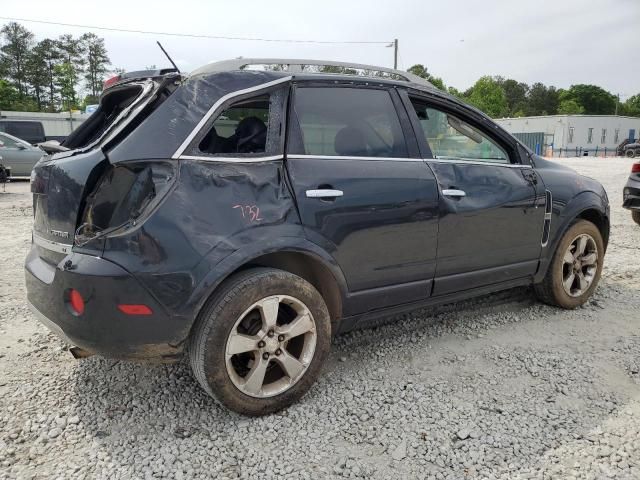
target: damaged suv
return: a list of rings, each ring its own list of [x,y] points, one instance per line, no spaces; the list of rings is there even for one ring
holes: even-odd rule
[[[65,151],[43,158],[32,174],[34,218],[33,241],[25,266],[28,300],[37,317],[71,345],[76,356],[95,354],[118,358],[172,361],[187,354],[196,379],[208,393],[230,409],[252,416],[273,412],[299,399],[313,385],[329,352],[332,335],[376,323],[382,318],[419,307],[450,302],[517,286],[533,285],[542,302],[572,309],[586,302],[599,281],[609,233],[609,203],[601,184],[536,155],[483,114],[408,73],[378,67],[313,61],[239,59],[205,66],[185,78],[176,71],[124,79],[106,88],[97,111],[63,142]]]

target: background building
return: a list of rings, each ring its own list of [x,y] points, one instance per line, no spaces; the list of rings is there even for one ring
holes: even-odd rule
[[[496,119],[497,123],[525,143],[534,151],[548,155],[581,155],[585,154],[614,155],[617,147],[627,139],[633,140],[638,138],[640,131],[640,118],[610,115],[552,115],[542,116]]]

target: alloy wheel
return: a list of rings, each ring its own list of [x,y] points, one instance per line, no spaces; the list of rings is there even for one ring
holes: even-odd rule
[[[562,281],[564,290],[570,297],[577,297],[582,295],[589,289],[593,282],[597,271],[598,263],[598,252],[595,240],[589,234],[580,234],[571,242],[564,255],[562,268],[563,279]]]
[[[227,373],[235,386],[243,393],[252,397],[263,398],[278,395],[289,389],[303,376],[314,356],[317,338],[315,321],[309,309],[302,301],[290,296],[274,295],[262,299],[254,303],[237,319],[226,341],[225,353]]]

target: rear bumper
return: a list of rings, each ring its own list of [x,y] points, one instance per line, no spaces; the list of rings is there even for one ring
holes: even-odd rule
[[[625,186],[623,190],[623,207],[629,209],[640,210],[640,180],[636,180],[632,178],[630,178]]]
[[[58,265],[53,265],[40,258],[39,251],[42,247],[33,244],[25,262],[25,272],[28,303],[38,320],[67,343],[93,353],[112,358],[170,361],[181,355],[190,324],[179,317],[171,316],[135,278],[121,267],[105,259],[77,253],[68,254]],[[81,315],[74,315],[65,301],[65,293],[72,288],[78,290],[85,301],[85,312]],[[126,315],[116,308],[120,304],[146,304],[154,312],[150,315]]]

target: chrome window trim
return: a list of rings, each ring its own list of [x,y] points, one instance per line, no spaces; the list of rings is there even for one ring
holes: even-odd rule
[[[425,159],[419,158],[395,157],[375,157],[363,156],[341,155],[320,155],[298,154],[288,154],[286,158],[295,159],[316,159],[339,160],[349,159],[353,160],[376,161],[394,161],[417,162],[425,162]]]
[[[171,158],[176,159],[180,158],[193,140],[202,128],[221,105],[236,97],[248,94],[275,86],[283,83],[290,82],[293,78],[293,76],[288,76],[279,79],[264,83],[248,88],[231,92],[218,99],[210,109],[205,114],[192,131],[178,148]]]
[[[425,161],[438,163],[459,164],[484,165],[489,166],[494,166],[510,168],[534,168],[530,165],[518,164],[507,163],[493,162],[489,162],[477,160],[457,159],[446,159],[435,158],[431,159],[425,159]]]
[[[67,254],[71,253],[72,244],[67,244],[53,241],[45,238],[41,236],[35,232],[32,232],[33,238],[33,242],[37,245],[48,250],[53,251],[59,253]]]
[[[177,159],[181,160],[189,160],[210,162],[231,163],[258,163],[284,159],[283,154],[278,155],[259,157],[226,157],[204,156],[182,155]]]

